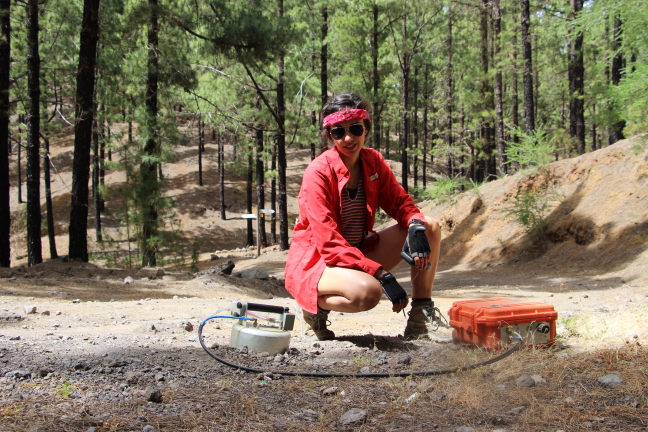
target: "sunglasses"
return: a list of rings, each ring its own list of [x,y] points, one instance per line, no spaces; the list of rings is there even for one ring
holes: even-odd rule
[[[345,136],[347,129],[353,136],[359,137],[363,135],[365,129],[362,124],[357,123],[353,124],[346,128],[338,126],[331,129],[330,133],[332,138],[335,140],[341,140]]]

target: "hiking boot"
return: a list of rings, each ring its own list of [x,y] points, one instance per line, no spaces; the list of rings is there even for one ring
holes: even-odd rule
[[[434,303],[431,301],[426,301],[422,303],[412,303],[412,308],[408,314],[409,316],[404,333],[404,337],[409,340],[418,339],[429,339],[428,330],[428,325],[430,322],[429,316],[434,316]]]
[[[308,312],[304,310],[303,313],[304,321],[310,326],[314,333],[316,337],[320,340],[333,340],[335,336],[334,332],[328,329],[327,326],[330,322],[328,320],[329,311],[323,309],[318,306],[318,314],[313,314]]]

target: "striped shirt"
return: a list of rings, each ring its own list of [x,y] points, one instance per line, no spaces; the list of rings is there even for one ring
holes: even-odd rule
[[[362,176],[360,179],[355,195],[346,188],[343,189],[342,198],[342,235],[352,247],[358,247],[363,238],[365,231],[365,223],[367,214],[366,203],[366,197],[363,185]]]

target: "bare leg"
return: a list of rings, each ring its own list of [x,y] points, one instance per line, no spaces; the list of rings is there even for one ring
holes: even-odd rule
[[[382,295],[382,287],[375,277],[359,270],[336,267],[327,267],[324,271],[318,285],[318,304],[322,309],[344,312],[359,312],[369,310],[377,305]],[[438,223],[432,218],[426,218],[428,228],[425,232],[432,250],[431,256],[417,260],[417,267],[424,268],[429,260],[432,269],[425,271],[413,267],[411,271],[413,294],[414,298],[431,298],[432,287],[439,257],[439,249],[441,236]],[[374,250],[366,254],[367,257],[381,264],[386,271],[390,271],[399,264],[401,260],[400,253],[408,231],[397,224],[379,232],[380,240]],[[404,304],[397,312],[405,306]]]

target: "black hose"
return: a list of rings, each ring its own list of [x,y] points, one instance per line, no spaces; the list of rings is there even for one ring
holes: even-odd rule
[[[400,377],[421,376],[430,376],[454,373],[471,370],[483,366],[494,363],[508,356],[518,349],[522,343],[521,338],[517,338],[517,342],[504,352],[497,355],[487,360],[466,366],[459,366],[455,368],[429,371],[407,372],[377,373],[325,373],[303,372],[279,371],[274,371],[252,368],[230,362],[216,355],[205,345],[202,334],[203,326],[212,318],[208,318],[201,323],[198,329],[198,338],[201,345],[208,355],[220,362],[230,367],[248,372],[275,374],[287,376],[312,377],[327,378],[336,377],[375,378]]]

